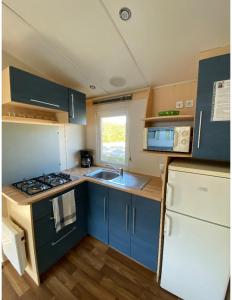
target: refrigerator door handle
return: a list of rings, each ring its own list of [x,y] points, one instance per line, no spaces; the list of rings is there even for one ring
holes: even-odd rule
[[[167,205],[172,206],[173,204],[173,191],[174,187],[169,183],[167,183],[166,199],[166,204],[169,204]]]
[[[164,231],[164,235],[169,236],[171,235],[171,217],[166,214],[165,213],[165,218]]]

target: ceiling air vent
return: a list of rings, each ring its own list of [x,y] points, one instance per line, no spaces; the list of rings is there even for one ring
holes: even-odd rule
[[[120,102],[125,101],[132,100],[132,94],[128,94],[130,95],[116,96],[118,97],[106,98],[102,99],[93,101],[93,104],[101,104],[105,103],[103,104],[107,103]]]

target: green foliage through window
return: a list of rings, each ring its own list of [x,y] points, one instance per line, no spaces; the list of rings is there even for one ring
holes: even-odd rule
[[[126,118],[125,114],[120,116],[104,117],[101,118],[101,160],[105,162],[111,163],[115,163],[125,165],[125,159],[126,151],[125,153],[126,143]]]

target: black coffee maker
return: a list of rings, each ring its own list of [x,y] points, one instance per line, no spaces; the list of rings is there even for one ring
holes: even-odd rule
[[[81,163],[81,167],[86,168],[91,167],[93,164],[93,159],[92,150],[80,150]]]

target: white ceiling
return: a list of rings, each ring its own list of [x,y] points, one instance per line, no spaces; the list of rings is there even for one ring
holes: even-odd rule
[[[3,0],[3,50],[10,54],[45,76],[58,82],[86,92],[88,96],[109,94],[153,85],[162,85],[196,78],[197,56],[200,51],[229,44],[229,0],[165,0],[48,0]],[[125,22],[120,19],[118,13],[121,7],[130,7],[132,14],[131,20]],[[111,85],[110,80],[115,77],[125,78],[125,85],[121,87]],[[90,90],[89,85],[96,85],[96,90]]]

